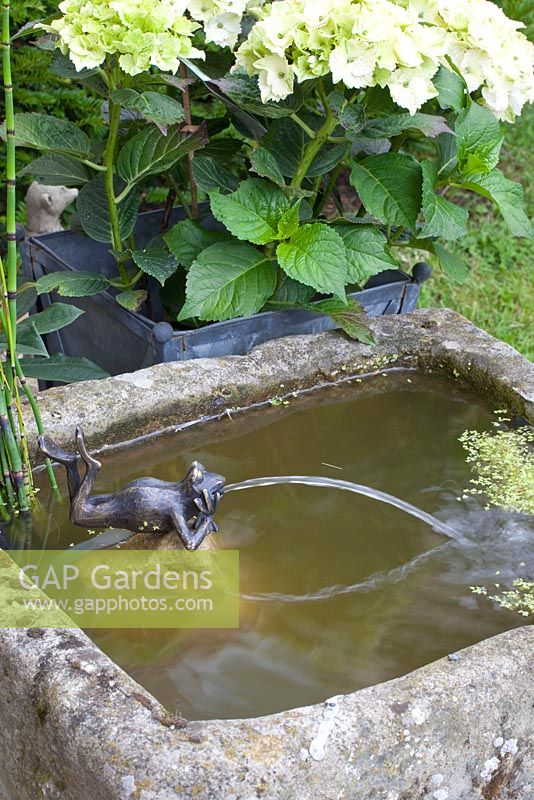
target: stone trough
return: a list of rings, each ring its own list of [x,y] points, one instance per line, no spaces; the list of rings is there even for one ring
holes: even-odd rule
[[[394,680],[307,707],[251,720],[188,722],[174,717],[99,650],[83,632],[76,630],[0,630],[0,800],[377,800],[527,800],[534,797],[534,630],[524,626],[495,637]],[[52,389],[40,398],[46,431],[61,444],[70,445],[75,424],[82,422],[90,448],[100,450],[250,407],[285,395],[400,368],[445,376],[476,393],[495,408],[504,408],[532,422],[534,418],[534,368],[521,355],[448,310],[422,310],[409,315],[371,319],[377,345],[364,346],[332,333],[284,339],[262,345],[247,356],[164,364],[107,380]],[[36,447],[34,431],[30,436],[34,455]]]

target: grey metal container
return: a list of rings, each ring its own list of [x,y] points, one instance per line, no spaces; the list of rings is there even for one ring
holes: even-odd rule
[[[84,356],[114,375],[132,371],[158,363],[247,353],[255,346],[266,341],[290,335],[314,333],[336,328],[331,318],[298,309],[278,312],[264,312],[256,315],[208,325],[194,330],[174,328],[166,322],[153,321],[142,313],[129,311],[118,305],[111,290],[89,297],[60,299],[84,310],[84,314],[64,330],[44,336],[50,354],[61,353],[70,356]],[[97,243],[81,233],[69,230],[29,238],[21,246],[24,274],[32,280],[53,272],[80,270],[96,272],[111,277],[116,275],[116,269],[109,245]],[[370,279],[364,290],[349,295],[360,301],[370,316],[407,313],[415,309],[419,293],[419,282],[427,277],[422,269],[414,278],[399,270],[388,270]],[[142,247],[159,232],[162,211],[141,213],[135,231],[137,246]],[[40,296],[39,311],[51,302],[53,295]],[[183,210],[175,208],[172,218],[173,223],[184,218]],[[157,283],[149,288],[157,294]]]

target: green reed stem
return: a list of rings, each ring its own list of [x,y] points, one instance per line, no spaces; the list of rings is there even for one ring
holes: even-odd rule
[[[6,361],[0,364],[0,462],[3,478],[0,505],[5,506],[5,499],[12,513],[17,507],[22,512],[29,511],[34,490],[32,472],[19,390],[19,384],[27,395],[35,417],[39,433],[44,432],[39,410],[27,385],[17,354],[17,263],[16,218],[16,156],[15,123],[11,59],[10,4],[8,0],[2,2],[2,63],[6,120],[6,228],[7,252],[5,264],[0,257],[0,321],[6,338]],[[49,473],[53,488],[57,489],[55,478],[48,461]],[[9,371],[4,371],[4,367],[9,367]]]

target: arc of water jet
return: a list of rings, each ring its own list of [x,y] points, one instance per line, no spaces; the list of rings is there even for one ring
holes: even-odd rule
[[[241,482],[228,485],[225,489],[225,493],[263,486],[269,486],[283,484],[292,484],[312,486],[319,486],[325,488],[334,488],[372,498],[393,506],[415,517],[428,524],[435,530],[455,540],[460,540],[460,534],[435,517],[405,501],[380,490],[343,480],[316,476],[295,476],[273,476],[246,480]]]

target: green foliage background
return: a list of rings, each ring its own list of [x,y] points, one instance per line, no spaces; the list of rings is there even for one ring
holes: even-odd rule
[[[532,281],[532,242],[510,237],[501,220],[495,218],[489,204],[478,198],[470,209],[472,231],[461,244],[461,253],[471,266],[471,277],[462,285],[452,283],[448,277],[436,271],[431,281],[423,287],[422,305],[441,305],[453,308],[493,334],[507,341],[529,357],[534,358],[534,343],[531,331],[531,323],[534,312],[534,285]],[[102,128],[99,100],[51,71],[52,54],[38,49],[30,43],[31,38],[15,41],[13,48],[13,64],[16,110],[50,113],[79,123],[90,134]],[[508,177],[522,182],[525,188],[528,212],[534,212],[534,166],[532,158],[534,147],[534,110],[531,106],[514,126],[508,126],[503,168]],[[12,0],[12,27],[14,32],[27,21],[48,16],[56,11],[58,3],[54,0]],[[534,40],[534,0],[500,0],[499,4],[508,16],[525,22],[528,39]],[[30,181],[29,176],[19,182],[19,200],[22,220],[25,189]],[[33,157],[29,151],[18,150],[19,168]],[[0,175],[5,175],[5,150],[0,146]],[[3,228],[4,196],[0,191],[0,224]],[[0,119],[4,118],[3,96],[0,92]]]
[[[470,209],[470,232],[457,249],[471,267],[471,275],[463,285],[454,284],[442,273],[435,272],[431,280],[423,287],[421,305],[451,307],[493,335],[509,343],[530,359],[534,359],[534,338],[532,334],[532,320],[534,316],[534,259],[532,253],[532,241],[510,237],[502,221],[493,214],[490,204],[478,199]],[[534,214],[534,106],[525,108],[520,119],[513,125],[507,125],[502,168],[507,177],[522,183],[525,190],[526,210],[530,217]],[[507,16],[525,23],[524,33],[534,42],[534,0],[500,0],[498,4]]]
[[[502,9],[506,15],[512,19],[522,21],[526,27],[523,31],[532,42],[534,39],[534,4],[533,0],[500,0],[497,3]]]
[[[68,80],[55,75],[51,68],[53,56],[51,52],[41,50],[31,43],[37,36],[30,37],[14,41],[12,49],[12,68],[14,83],[14,99],[16,112],[34,112],[49,113],[59,117],[67,118],[81,125],[88,134],[103,128],[100,116],[100,101],[85,90],[72,85]],[[58,2],[54,0],[12,0],[11,7],[12,30],[14,34],[27,21],[45,18],[57,11]],[[31,180],[28,175],[20,180],[18,192],[19,206],[22,210],[25,191]],[[18,169],[35,157],[35,153],[18,149]],[[0,146],[0,175],[5,176],[5,148]],[[0,119],[4,120],[5,114],[3,93],[0,93]],[[5,209],[5,200],[2,192],[0,198],[0,216],[3,220]]]

